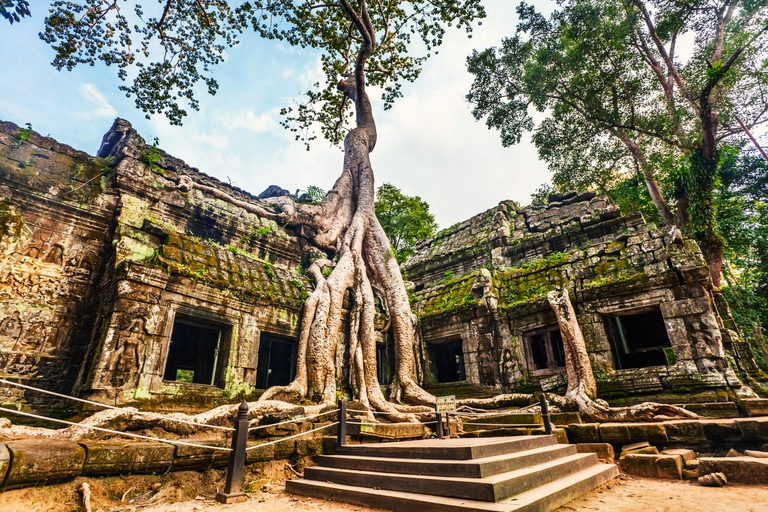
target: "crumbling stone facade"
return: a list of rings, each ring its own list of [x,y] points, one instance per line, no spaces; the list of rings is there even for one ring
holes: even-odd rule
[[[749,372],[757,370],[749,346],[740,340],[724,300],[710,285],[708,268],[695,241],[683,238],[680,231],[646,225],[641,215],[622,215],[617,206],[591,192],[550,195],[548,204],[539,203],[523,208],[508,201],[420,242],[414,255],[405,264],[406,275],[414,283],[413,306],[421,321],[427,385],[439,384],[441,380],[434,356],[446,343],[461,344],[466,384],[502,391],[541,389],[547,391],[565,388],[565,368],[554,314],[545,297],[551,289],[568,287],[586,340],[601,397],[610,398],[654,394],[673,394],[672,401],[718,400],[716,390],[742,388],[734,370]]]
[[[148,145],[123,120],[116,120],[95,158],[32,132],[26,141],[13,123],[0,123],[0,371],[4,377],[57,391],[121,403],[148,401],[156,408],[205,408],[218,401],[257,396],[258,390],[293,378],[301,310],[311,284],[303,272],[314,259],[327,256],[311,244],[311,234],[281,226],[248,211],[236,201],[269,207],[269,197],[258,197],[219,181]],[[422,241],[403,267],[412,285],[412,304],[421,324],[420,377],[424,386],[461,386],[475,394],[525,389],[558,390],[565,382],[554,316],[544,297],[549,289],[569,287],[587,342],[601,395],[608,398],[668,392],[682,397],[697,393],[723,394],[742,386],[732,367],[747,373],[755,369],[750,350],[739,338],[724,301],[710,286],[707,267],[695,242],[647,225],[639,215],[623,216],[616,206],[591,193],[571,193],[523,208],[509,201]],[[386,385],[394,363],[384,313],[377,315],[380,346],[379,381]],[[2,388],[3,402],[24,403],[34,409],[64,405],[39,394]],[[643,345],[631,332],[636,323],[653,326],[654,345]],[[337,355],[340,383],[344,383],[345,340],[339,339]],[[189,190],[186,179],[203,186]]]

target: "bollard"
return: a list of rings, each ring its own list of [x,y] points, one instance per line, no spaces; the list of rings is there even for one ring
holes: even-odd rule
[[[443,429],[442,418],[442,414],[438,412],[437,414],[436,412],[436,430],[437,438],[439,439],[443,439]]]
[[[339,402],[338,421],[339,421],[337,433],[337,448],[343,447],[346,445],[347,429],[346,417],[347,415],[347,404],[345,399],[341,399]]]
[[[248,422],[248,403],[244,400],[240,405],[238,409],[238,415],[234,425],[234,430],[229,461],[227,471],[227,476],[225,488],[225,492],[219,492],[216,496],[216,501],[226,504],[245,502],[248,496],[242,491],[248,434],[249,423]]]
[[[550,419],[550,415],[547,401],[545,393],[541,393],[540,398],[541,414],[544,426],[544,431],[545,435],[552,435],[552,428]]]

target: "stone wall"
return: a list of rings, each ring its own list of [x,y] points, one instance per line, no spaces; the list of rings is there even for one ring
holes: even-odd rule
[[[0,374],[47,389],[119,403],[139,403],[155,409],[202,409],[224,401],[256,396],[272,366],[264,350],[282,342],[283,380],[291,366],[290,345],[298,339],[303,302],[311,285],[303,272],[314,259],[328,256],[311,245],[311,233],[284,227],[221,198],[222,194],[269,210],[270,202],[211,177],[148,144],[124,120],[117,120],[94,158],[32,132],[28,137],[12,122],[0,125]],[[749,373],[755,369],[750,350],[740,339],[724,299],[710,286],[707,267],[696,243],[671,231],[647,226],[640,215],[624,215],[608,199],[586,192],[551,196],[549,201],[522,208],[509,200],[418,243],[416,253],[402,266],[412,285],[412,303],[421,325],[419,380],[441,394],[478,395],[514,390],[563,389],[564,367],[533,368],[541,358],[556,358],[555,318],[544,297],[548,291],[565,287],[570,291],[587,342],[601,397],[626,399],[634,395],[673,395],[672,402],[687,396],[710,402],[729,397],[742,385],[733,370]],[[623,369],[615,353],[608,323],[632,313],[657,315],[669,342],[663,363]],[[2,388],[3,401],[42,410],[73,405],[41,395]],[[173,342],[177,327],[207,349],[198,351],[207,368],[194,366]],[[338,389],[347,390],[344,336],[337,343]],[[546,354],[532,355],[531,336],[546,337]],[[379,331],[378,338],[392,366],[391,334]],[[454,375],[445,379],[443,362],[455,359]],[[388,325],[383,311],[377,312],[376,329]],[[205,189],[183,186],[189,179]]]
[[[3,300],[0,310],[3,375],[66,393],[73,392],[120,403],[148,399],[167,403],[167,407],[202,408],[222,400],[254,393],[261,333],[298,339],[300,314],[309,284],[302,267],[312,252],[305,249],[305,237],[200,191],[181,192],[177,184],[183,175],[245,201],[262,202],[244,191],[224,184],[145,144],[128,123],[118,120],[94,158],[35,134],[20,144],[19,128],[10,123],[0,124],[0,191],[2,203],[0,263]],[[176,317],[183,317],[220,330],[222,337],[212,386],[176,382],[162,378]],[[29,393],[22,395],[4,388],[5,401],[41,407],[46,398]]]
[[[554,315],[545,298],[548,290],[568,288],[584,333],[601,397],[670,393],[677,395],[672,401],[686,401],[682,396],[707,389],[742,387],[734,371],[752,372],[756,369],[749,346],[741,341],[728,312],[725,323],[716,306],[721,297],[711,286],[707,266],[698,245],[678,232],[647,225],[640,215],[624,215],[607,198],[588,192],[550,196],[548,204],[539,203],[523,208],[509,201],[419,243],[416,253],[404,265],[408,278],[414,281],[412,300],[415,312],[420,316],[425,360],[447,340],[461,340],[467,383],[500,391],[526,389],[563,390],[565,367],[549,370],[534,370],[526,336],[557,325]],[[669,344],[663,363],[637,368],[621,368],[607,332],[609,318],[648,313],[662,318]],[[435,384],[436,373],[425,372],[427,384]],[[715,393],[698,398],[716,402]],[[724,344],[733,360],[730,365],[723,348]]]

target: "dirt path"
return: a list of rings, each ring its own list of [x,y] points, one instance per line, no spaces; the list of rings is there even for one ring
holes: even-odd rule
[[[213,489],[221,483],[219,472],[196,473],[189,472],[167,477],[135,476],[87,480],[93,491],[91,504],[93,512],[279,512],[310,511],[337,512],[379,512],[381,510],[286,494],[282,485],[267,485],[260,490],[251,493],[248,502],[234,505],[221,505],[213,500]],[[561,507],[557,512],[720,512],[727,511],[750,512],[768,512],[768,486],[751,486],[731,485],[721,488],[706,488],[694,483],[675,481],[646,479],[623,476],[611,483]],[[83,478],[73,482],[52,486],[30,488],[0,493],[0,512],[83,512],[77,489]],[[128,497],[140,498],[145,489],[147,498],[129,504]],[[153,484],[161,489],[155,494],[151,489]],[[121,501],[124,492],[127,498]]]

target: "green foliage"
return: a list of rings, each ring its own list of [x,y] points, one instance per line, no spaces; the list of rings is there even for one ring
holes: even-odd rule
[[[376,215],[382,227],[389,238],[397,262],[402,263],[414,250],[416,241],[432,236],[437,228],[434,217],[429,211],[429,205],[418,196],[406,196],[396,187],[388,183],[384,183],[377,189],[375,207]]]
[[[311,203],[316,204],[320,202],[324,199],[326,195],[326,191],[320,187],[313,185],[307,186],[307,195]]]
[[[159,139],[155,136],[152,146],[148,149],[142,153],[142,159],[145,163],[149,164],[151,170],[161,175],[165,176],[165,171],[158,165],[162,160],[162,155],[160,154],[158,149]]]
[[[723,234],[724,242],[724,259],[723,274],[727,285],[722,288],[731,308],[734,319],[745,337],[753,341],[758,322],[763,326],[768,325],[768,266],[764,263],[768,261],[768,163],[753,152],[726,151],[723,155],[718,188],[715,195],[718,232]]]
[[[31,123],[26,123],[24,128],[20,128],[18,132],[14,136],[18,139],[12,143],[12,147],[17,148],[21,147],[25,143],[28,141],[32,132],[32,127]]]
[[[274,227],[271,225],[267,225],[268,226],[253,227],[247,232],[242,234],[240,238],[240,242],[247,245],[252,243],[256,238],[268,236],[274,232]]]
[[[4,17],[11,25],[15,22],[20,22],[21,18],[31,16],[29,8],[29,4],[27,0],[0,0],[0,16]]]
[[[99,61],[116,69],[121,81],[133,77],[133,83],[119,87],[129,96],[134,96],[137,107],[148,114],[163,114],[174,124],[180,124],[187,113],[183,103],[196,110],[200,108],[196,95],[202,84],[209,94],[215,94],[219,86],[211,74],[214,67],[233,55],[228,49],[237,45],[243,31],[251,29],[265,39],[283,41],[292,46],[310,49],[319,52],[323,76],[306,94],[307,102],[283,109],[285,127],[295,133],[297,139],[307,142],[314,139],[313,125],[319,126],[327,140],[339,142],[345,131],[345,122],[351,121],[350,105],[336,89],[340,76],[351,72],[360,39],[345,7],[359,15],[362,3],[255,0],[247,2],[180,0],[147,6],[147,12],[134,1],[115,2],[81,1],[54,1],[40,37],[56,51],[53,65],[58,69],[71,70],[79,64],[93,65]],[[371,4],[364,16],[374,31],[374,47],[366,70],[366,83],[381,88],[386,109],[400,96],[402,83],[416,80],[425,61],[442,43],[447,25],[471,31],[471,23],[486,15],[479,0],[382,0]],[[134,9],[139,16],[127,16]]]
[[[716,231],[717,206],[715,196],[723,142],[744,138],[735,116],[750,124],[764,122],[768,116],[768,97],[763,92],[768,85],[765,21],[768,14],[768,2],[740,2],[737,9],[723,19],[722,5],[712,0],[697,0],[682,2],[613,2],[606,0],[575,0],[561,3],[547,18],[525,2],[518,7],[520,23],[514,36],[505,39],[500,47],[473,53],[468,59],[468,68],[475,78],[467,98],[474,106],[473,115],[500,131],[503,146],[517,144],[525,132],[533,131],[533,142],[553,173],[556,189],[594,189],[611,194],[619,203],[650,218],[659,218],[659,210],[642,188],[656,180],[664,187],[660,201],[678,200],[680,219],[690,219],[690,229],[710,257],[715,257],[721,241]],[[687,33],[695,35],[694,55],[686,60],[670,52],[679,36]],[[533,123],[532,109],[548,113],[542,123]]]

